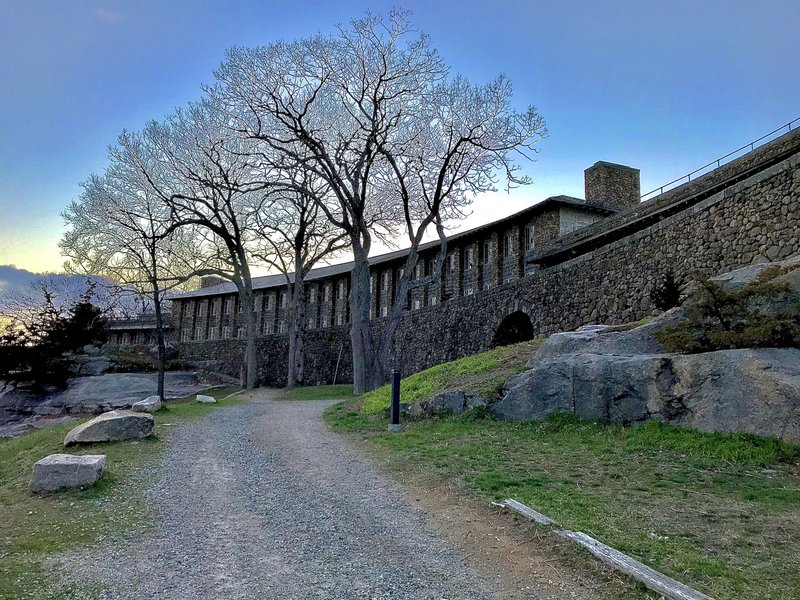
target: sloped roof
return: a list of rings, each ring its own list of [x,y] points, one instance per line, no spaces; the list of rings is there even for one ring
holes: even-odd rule
[[[448,236],[448,242],[455,241],[515,220],[525,215],[537,213],[549,208],[564,206],[576,207],[586,211],[609,215],[619,212],[618,208],[599,203],[588,202],[584,199],[562,195],[550,197],[527,208],[495,221],[461,232]],[[177,293],[169,297],[178,299],[211,296],[234,293],[238,290],[232,282],[226,282],[187,292]],[[311,270],[304,280],[309,281],[324,279],[334,276],[348,273],[352,270],[353,261],[319,267]],[[282,286],[286,284],[286,276],[282,274],[253,277],[253,289],[257,290]],[[408,248],[398,250],[368,258],[371,266],[395,261],[406,256]],[[419,252],[439,246],[439,239],[420,244]],[[289,274],[289,279],[293,282],[293,274]]]

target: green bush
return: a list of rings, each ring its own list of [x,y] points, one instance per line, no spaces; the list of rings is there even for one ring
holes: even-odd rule
[[[778,347],[800,347],[800,309],[790,299],[791,289],[785,284],[774,283],[774,279],[785,272],[779,266],[762,271],[756,280],[733,291],[729,291],[703,274],[695,274],[696,290],[693,298],[687,307],[688,321],[656,333],[656,337],[668,352],[694,353],[728,349]]]

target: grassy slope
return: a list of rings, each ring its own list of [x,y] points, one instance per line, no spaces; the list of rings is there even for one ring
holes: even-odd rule
[[[361,402],[347,402],[332,408],[325,417],[335,429],[357,433],[390,455],[398,471],[433,474],[437,479],[456,483],[482,499],[516,498],[547,514],[566,527],[584,531],[717,598],[800,598],[800,549],[796,542],[800,537],[800,448],[746,434],[706,434],[655,422],[633,428],[577,421],[573,416],[559,415],[544,423],[477,420],[466,417],[409,423],[403,435],[385,433],[386,421],[377,416],[385,402],[383,389]],[[471,379],[470,365],[478,365],[482,381],[494,381],[494,367],[485,368],[488,362],[505,372],[510,356],[498,361],[488,353],[437,367],[409,378],[411,393],[431,393],[443,381]]]
[[[12,439],[0,440],[0,549],[0,598],[53,598],[46,593],[46,578],[41,562],[49,554],[93,543],[102,538],[145,526],[149,517],[143,493],[147,483],[148,466],[154,463],[164,445],[157,436],[181,419],[205,415],[219,406],[235,403],[235,398],[216,404],[193,403],[193,397],[183,401],[170,402],[154,415],[156,422],[156,435],[142,440],[97,444],[64,449],[62,440],[75,423],[55,426]],[[45,496],[32,495],[28,489],[33,463],[47,455],[62,452],[81,454],[107,454],[107,468],[103,478],[94,486],[84,490],[76,489]],[[234,392],[234,388],[218,388],[206,393],[220,399]]]
[[[498,348],[451,362],[441,364],[401,380],[401,400],[405,403],[412,403],[433,393],[450,389],[461,388],[477,392],[487,398],[493,397],[510,377],[524,370],[527,362],[544,340],[542,338],[531,341]],[[389,407],[391,396],[391,385],[386,385],[374,391],[366,394],[361,398],[361,412],[368,414],[380,414]]]

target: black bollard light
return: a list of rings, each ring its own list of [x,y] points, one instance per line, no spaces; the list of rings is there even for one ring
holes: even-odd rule
[[[396,433],[401,431],[402,427],[400,423],[400,371],[396,369],[393,371],[392,384],[392,393],[390,413],[389,431]]]

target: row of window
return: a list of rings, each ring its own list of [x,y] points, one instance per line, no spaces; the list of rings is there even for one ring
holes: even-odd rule
[[[494,283],[493,245],[487,239],[480,247],[481,278],[477,276],[474,245],[463,248],[462,294],[469,297],[478,289],[489,290]],[[235,296],[212,300],[208,310],[209,321],[208,339],[231,339],[233,331],[229,324],[223,323],[221,328],[217,326],[216,318],[220,309],[223,315],[230,315],[237,300]],[[308,290],[308,304],[313,305],[318,303],[320,292],[323,303],[330,303],[334,287],[338,302],[347,298],[347,282],[342,280],[334,284],[330,283],[319,286],[311,285]],[[514,279],[514,265],[508,259],[514,257],[514,246],[512,234],[506,234],[500,238],[499,243],[502,261],[499,267],[502,282],[507,283]],[[320,315],[313,314],[308,317],[307,328],[331,327],[331,318],[336,326],[347,324],[346,307],[337,302],[332,316],[326,310]],[[380,274],[380,296],[377,300],[376,314],[381,317],[387,316],[393,299],[392,288],[392,270],[387,270]],[[416,310],[425,305],[432,306],[438,303],[438,283],[430,283],[427,290],[422,287],[412,291],[409,308]],[[444,291],[449,296],[453,291],[453,277],[457,270],[457,255],[451,252],[446,258],[443,275]],[[285,319],[279,318],[276,324],[275,319],[264,319],[260,328],[260,334],[286,333]],[[255,306],[256,312],[268,313],[274,311],[276,295],[270,294],[257,297]],[[193,328],[189,326],[181,329],[181,341],[206,339],[204,325]],[[433,273],[436,257],[418,262],[415,271],[415,279],[420,279]],[[535,248],[535,227],[532,223],[524,229],[524,248],[527,253]],[[287,309],[289,300],[287,290],[277,293],[278,308]],[[191,318],[191,303],[187,302],[182,306],[183,318]],[[199,315],[204,313],[207,300],[203,300],[197,306]],[[236,337],[244,337],[244,330],[240,326],[236,331]],[[371,274],[372,289],[377,291],[375,285],[376,274]],[[237,313],[241,314],[242,308],[241,303],[237,307]],[[401,277],[403,273],[402,266],[396,276]]]

